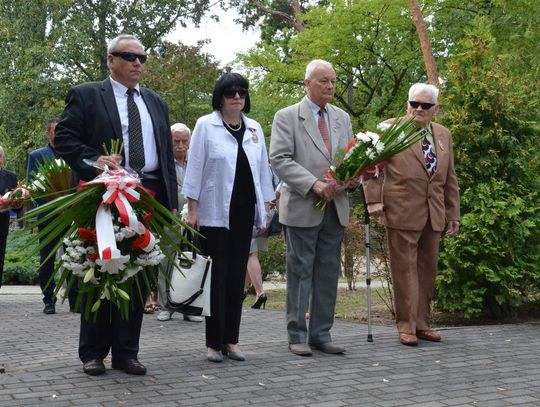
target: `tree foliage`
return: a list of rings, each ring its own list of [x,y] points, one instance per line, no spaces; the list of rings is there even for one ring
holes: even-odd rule
[[[211,97],[215,82],[221,73],[217,63],[212,56],[201,51],[202,42],[196,46],[187,46],[180,43],[176,44],[165,42],[152,51],[148,61],[145,75],[144,84],[160,94],[168,103],[171,123],[182,122],[192,129],[197,119],[211,111]]]
[[[82,0],[32,0],[24,1],[0,0],[0,107],[2,114],[0,121],[0,143],[6,148],[7,166],[23,175],[27,152],[46,143],[43,135],[45,124],[49,117],[58,115],[62,110],[64,97],[70,87],[78,83],[104,79],[108,74],[106,63],[106,43],[120,33],[130,33],[138,36],[146,47],[151,49],[159,45],[163,37],[183,21],[191,20],[197,23],[209,4],[208,0],[155,0],[151,1],[105,0],[86,1]]]

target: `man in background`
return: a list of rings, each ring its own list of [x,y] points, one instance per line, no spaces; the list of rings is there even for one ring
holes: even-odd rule
[[[447,223],[447,235],[452,236],[458,232],[460,223],[459,191],[454,167],[453,142],[449,129],[431,121],[438,110],[438,88],[429,84],[417,83],[410,87],[407,105],[407,117],[413,118],[414,124],[424,132],[424,138],[406,150],[391,158],[386,165],[381,177],[368,180],[365,186],[365,194],[369,213],[379,217],[386,228],[394,295],[397,327],[401,344],[416,347],[418,338],[436,342],[441,340],[440,334],[430,328],[431,314],[431,301],[434,293],[440,238]],[[386,120],[388,125],[397,119]]]
[[[50,279],[54,272],[56,253],[50,254],[58,243],[58,239],[54,239],[40,250],[39,284],[43,294],[43,301],[45,305],[43,312],[46,314],[55,314],[56,310],[55,308],[56,298],[54,295],[56,285],[54,279]],[[58,118],[52,118],[48,120],[46,131],[47,145],[37,149],[29,153],[26,176],[29,186],[35,178],[39,166],[43,164],[46,160],[53,160],[59,158],[54,149],[55,131],[58,122]],[[74,284],[68,295],[71,312],[75,312],[75,306],[77,294],[77,288]],[[48,201],[43,200],[36,200],[36,205],[42,205]],[[41,231],[49,224],[40,224],[37,228]]]
[[[183,186],[185,171],[187,163],[187,155],[190,141],[191,131],[184,123],[176,123],[171,126],[171,132],[173,153],[175,161],[175,165],[178,193],[178,210],[177,215],[181,217],[183,208],[186,200],[181,192]],[[167,300],[166,296],[167,282],[163,275],[160,273],[158,281],[159,281],[158,304],[161,310],[156,318],[161,321],[167,321],[171,319],[174,312],[166,309]],[[203,318],[199,316],[193,316],[184,314],[183,319],[187,321],[196,322],[202,322]]]

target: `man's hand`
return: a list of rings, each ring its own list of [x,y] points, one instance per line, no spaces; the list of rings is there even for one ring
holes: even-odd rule
[[[382,203],[375,203],[371,204],[368,204],[367,206],[368,212],[369,214],[377,217],[381,217],[384,213],[384,208]]]
[[[319,180],[318,180],[313,184],[312,189],[315,194],[329,202],[333,200],[335,197],[335,192],[334,188],[327,183]]]
[[[460,222],[458,221],[449,221],[448,224],[448,226],[446,234],[449,236],[453,236],[457,234],[459,230],[460,224]]]
[[[96,161],[100,166],[105,167],[105,166],[109,168],[110,169],[116,170],[122,161],[122,156],[117,154],[112,154],[114,155],[104,155],[99,157]],[[99,173],[103,172],[97,168],[97,172]]]

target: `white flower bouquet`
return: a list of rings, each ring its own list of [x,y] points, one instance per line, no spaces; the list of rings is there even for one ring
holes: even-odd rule
[[[362,181],[366,178],[370,178],[379,174],[388,159],[409,147],[421,139],[422,133],[415,128],[411,119],[390,124],[385,124],[378,127],[382,134],[367,131],[358,133],[351,141],[345,150],[339,150],[334,158],[334,164],[330,166],[326,174],[326,181],[337,191],[347,187],[351,181]],[[316,205],[323,210],[328,202],[322,198]]]
[[[85,314],[86,318],[97,311],[104,300],[108,300],[119,308],[123,317],[128,318],[130,297],[142,295],[141,282],[150,291],[150,281],[155,281],[157,276],[153,271],[165,257],[172,259],[175,252],[180,250],[176,242],[185,242],[179,230],[187,226],[170,211],[155,200],[150,192],[144,189],[137,175],[123,169],[106,171],[90,182],[81,182],[76,192],[63,196],[34,209],[27,214],[36,225],[42,223],[46,226],[29,243],[39,242],[38,249],[54,239],[60,239],[56,249],[64,244],[66,249],[58,265],[59,280],[55,295],[66,280],[69,288],[79,278],[79,302],[82,295],[87,295]]]

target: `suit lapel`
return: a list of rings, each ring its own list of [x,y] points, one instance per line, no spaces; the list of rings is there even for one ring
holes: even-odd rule
[[[102,88],[101,86],[103,102],[113,128],[113,138],[122,140],[122,135],[121,124],[115,97],[109,77],[102,82]]]
[[[448,155],[447,148],[448,148],[445,144],[445,139],[439,131],[436,125],[432,124],[431,128],[432,130],[435,151],[437,159],[437,166],[434,175],[439,171],[439,168],[447,168],[447,159]]]
[[[331,158],[323,141],[319,130],[318,125],[315,121],[312,111],[305,97],[299,107],[299,120],[303,125],[308,135],[317,148],[324,156],[331,163]],[[333,138],[334,140],[333,131],[331,135],[332,147],[334,144]],[[332,126],[329,127],[332,129]]]

